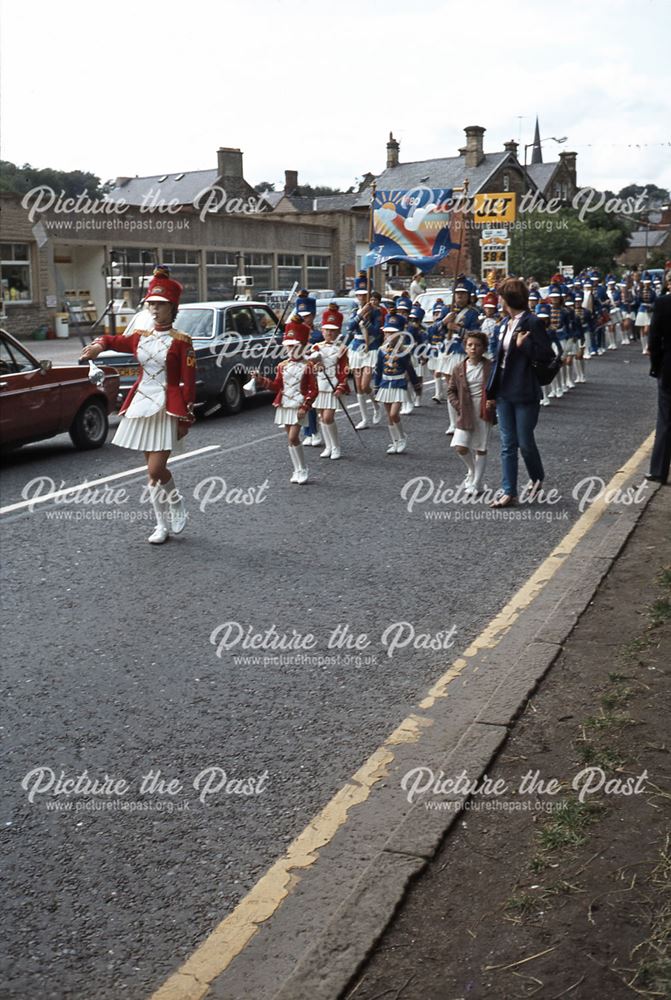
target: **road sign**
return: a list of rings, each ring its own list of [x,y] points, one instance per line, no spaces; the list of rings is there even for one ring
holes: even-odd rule
[[[492,225],[514,222],[516,217],[516,192],[502,192],[500,193],[486,193],[476,194],[474,198],[473,215],[474,222],[480,224],[484,223]]]

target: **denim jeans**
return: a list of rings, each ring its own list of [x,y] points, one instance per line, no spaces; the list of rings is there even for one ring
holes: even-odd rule
[[[531,481],[544,481],[544,471],[540,455],[534,439],[534,429],[537,423],[540,407],[540,402],[516,403],[501,399],[497,399],[496,403],[501,443],[502,479],[502,489],[506,495],[517,496],[518,462],[518,448],[521,452]]]

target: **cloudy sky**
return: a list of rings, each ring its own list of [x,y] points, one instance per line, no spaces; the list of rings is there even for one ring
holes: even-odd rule
[[[2,158],[21,164],[90,170],[104,180],[121,175],[150,175],[215,167],[217,146],[241,147],[247,180],[282,182],[285,168],[298,170],[301,182],[347,188],[366,171],[381,171],[389,130],[401,141],[401,161],[456,155],[466,124],[486,126],[485,150],[499,150],[506,139],[532,140],[535,115],[539,114],[542,137],[567,135],[563,149],[578,151],[578,183],[617,191],[630,181],[671,187],[671,76],[668,50],[671,33],[670,0],[563,0],[559,5],[530,0],[467,0],[386,1],[345,0],[307,5],[297,0],[237,0],[146,3],[136,0],[99,4],[74,0],[21,3],[2,1]],[[544,158],[555,159],[558,147],[548,141]]]

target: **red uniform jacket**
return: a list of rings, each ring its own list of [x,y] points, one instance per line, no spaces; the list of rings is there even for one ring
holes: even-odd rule
[[[173,341],[168,350],[166,360],[167,385],[166,390],[166,412],[170,415],[191,422],[195,419],[193,415],[193,407],[195,400],[196,358],[191,339],[187,334],[174,330],[170,330]],[[106,349],[137,355],[138,340],[147,332],[138,330],[129,335],[104,335],[95,340]],[[120,411],[122,415],[129,406],[141,380],[142,370],[140,365],[140,375],[130,390]]]
[[[318,389],[314,371],[310,363],[306,361],[304,374],[301,379],[300,390],[304,400],[303,409],[307,411],[311,409],[312,405],[318,394]],[[256,380],[262,388],[277,392],[272,404],[276,407],[281,406],[284,385],[282,370],[287,361],[283,361],[277,366],[275,379],[272,380],[260,375],[256,376]]]

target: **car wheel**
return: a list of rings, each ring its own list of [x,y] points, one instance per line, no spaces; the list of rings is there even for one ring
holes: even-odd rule
[[[235,375],[231,375],[227,381],[221,393],[221,402],[227,413],[237,413],[242,410],[244,403],[244,396],[242,388],[242,382],[239,376]]]
[[[79,450],[86,450],[100,447],[105,443],[109,425],[107,412],[103,404],[98,399],[89,399],[80,409],[75,417],[69,432],[73,443]]]

